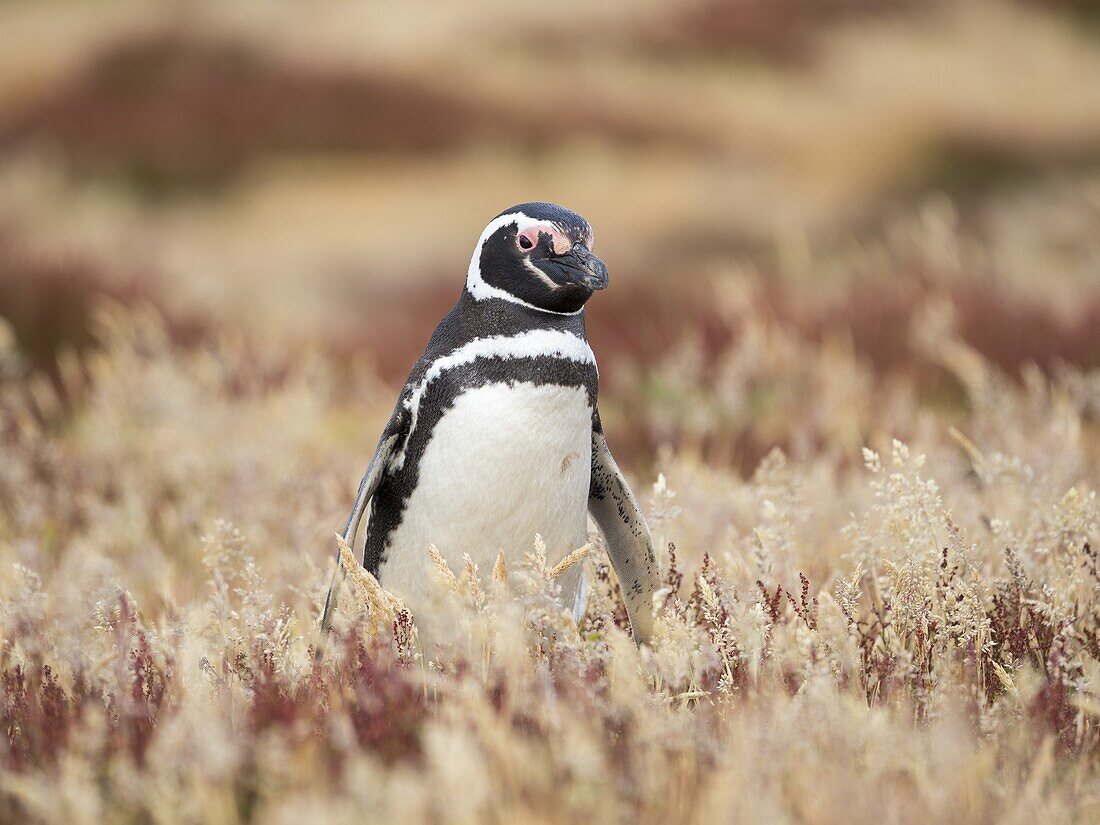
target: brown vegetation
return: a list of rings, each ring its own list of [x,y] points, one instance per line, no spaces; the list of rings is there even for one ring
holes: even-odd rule
[[[1095,822],[1100,816],[1100,176],[1100,47],[1084,3],[803,0],[598,5],[562,0],[546,18],[517,3],[397,4],[149,4],[110,0],[94,4],[0,3],[0,665],[0,822],[116,822]],[[586,566],[594,592],[579,628],[562,612],[554,563],[539,546],[508,548],[492,571],[437,565],[435,610],[415,617],[366,574],[349,576],[322,660],[317,622],[343,519],[402,379],[459,289],[474,236],[496,209],[532,197],[560,200],[590,217],[613,281],[588,309],[589,333],[601,367],[601,418],[654,531],[664,581],[653,645],[637,649],[599,536],[568,561]]]

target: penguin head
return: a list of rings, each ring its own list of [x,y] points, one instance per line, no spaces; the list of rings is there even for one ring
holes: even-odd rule
[[[481,235],[470,264],[466,287],[475,299],[500,298],[544,311],[561,314],[575,314],[581,310],[594,291],[604,289],[608,283],[608,272],[603,262],[592,253],[593,233],[588,221],[568,209],[548,203],[525,203],[507,209],[489,223]]]

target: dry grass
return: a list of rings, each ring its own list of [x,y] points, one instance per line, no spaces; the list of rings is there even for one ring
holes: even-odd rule
[[[6,743],[0,743],[0,811],[6,820],[284,821],[290,818],[461,821],[612,819],[880,821],[1092,821],[1099,811],[1100,633],[1099,379],[1071,362],[1005,374],[959,335],[954,293],[935,288],[905,321],[907,368],[879,369],[850,342],[777,315],[729,315],[725,343],[709,354],[690,343],[647,370],[661,395],[609,401],[611,438],[619,420],[668,421],[700,438],[663,455],[656,484],[637,479],[666,573],[654,646],[637,651],[625,630],[625,611],[598,540],[555,566],[541,548],[511,548],[493,570],[451,570],[441,559],[433,615],[413,617],[369,577],[349,576],[333,642],[317,664],[317,617],[350,484],[386,413],[393,392],[333,357],[230,336],[180,343],[154,312],[104,304],[93,317],[98,347],[58,373],[61,387],[29,377],[17,351],[6,349],[0,409],[4,460],[0,467],[0,663]],[[747,478],[700,453],[704,439],[746,436],[777,443]],[[596,585],[587,615],[578,629],[561,604],[554,580],[571,564],[589,564]],[[949,404],[921,387],[921,376],[940,375],[955,389]],[[918,248],[953,231],[925,217]],[[421,629],[441,647],[420,649]]]
[[[0,3],[0,724],[0,822],[870,822],[1093,822],[1100,818],[1100,210],[1100,43],[1088,3],[909,0],[661,0],[619,5],[562,0],[537,26],[523,4],[217,3]],[[593,300],[587,323],[601,366],[601,416],[653,529],[664,579],[653,646],[638,651],[599,536],[563,560],[537,546],[505,548],[490,571],[435,559],[433,611],[415,617],[373,577],[352,569],[322,658],[317,623],[353,490],[408,367],[458,290],[472,238],[501,206],[537,197],[562,201],[593,220],[613,287]],[[585,565],[595,586],[579,628],[561,603],[557,578]]]

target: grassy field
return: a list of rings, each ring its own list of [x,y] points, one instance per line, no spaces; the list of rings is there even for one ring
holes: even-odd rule
[[[544,18],[516,3],[426,4],[147,4],[109,1],[0,4],[0,727],[0,822],[143,822],[1093,822],[1100,818],[1100,31],[1090,3],[783,0],[592,6],[563,0]],[[317,622],[347,510],[405,373],[459,290],[471,247],[485,221],[508,204],[536,197],[560,201],[590,218],[612,281],[587,312],[608,437],[648,516],[664,577],[654,644],[635,648],[599,536],[584,563],[597,584],[579,628],[559,603],[553,562],[536,547],[512,547],[498,570],[438,568],[436,611],[414,617],[368,578],[351,576],[322,661]]]

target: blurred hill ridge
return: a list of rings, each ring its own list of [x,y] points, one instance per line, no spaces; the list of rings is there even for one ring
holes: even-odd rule
[[[0,307],[34,360],[48,365],[62,342],[84,345],[95,296],[153,303],[188,340],[223,329],[290,348],[314,347],[371,365],[390,381],[399,380],[460,288],[471,246],[485,220],[507,204],[534,199],[560,201],[590,218],[613,285],[591,308],[593,340],[610,365],[652,362],[693,341],[716,353],[738,334],[715,295],[750,294],[747,316],[782,318],[819,337],[842,328],[878,370],[910,361],[907,323],[930,294],[948,296],[971,343],[1010,371],[1030,360],[1095,365],[1100,359],[1092,332],[1100,298],[1100,33],[1089,4],[982,0],[960,4],[930,0],[653,0],[632,4],[557,3],[553,14],[511,3],[352,3],[333,0],[303,5],[106,2],[7,2],[0,9]],[[612,366],[607,379],[629,384],[635,373]]]

